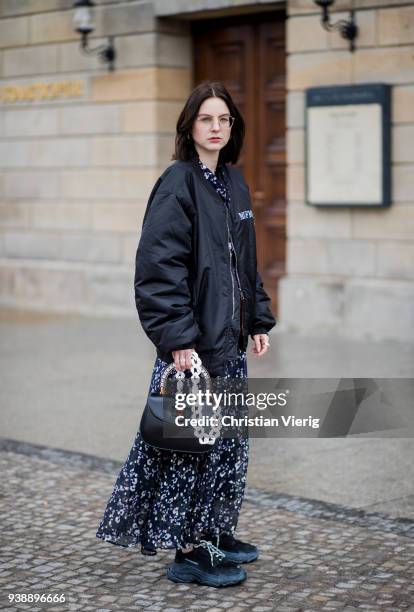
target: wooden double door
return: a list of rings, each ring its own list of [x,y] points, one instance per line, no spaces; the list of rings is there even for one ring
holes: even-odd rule
[[[194,85],[205,79],[222,81],[229,91],[246,122],[246,134],[241,157],[237,165],[242,171],[250,190],[255,218],[257,241],[258,267],[266,289],[272,300],[273,313],[278,313],[277,294],[278,281],[285,272],[286,228],[286,197],[285,192],[286,178],[285,101],[286,94],[285,85],[285,11],[274,11],[270,13],[262,13],[193,22],[194,68]]]

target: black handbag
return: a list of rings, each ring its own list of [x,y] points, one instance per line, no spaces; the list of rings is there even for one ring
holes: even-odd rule
[[[206,454],[216,447],[220,430],[220,426],[209,428],[208,433],[203,426],[194,426],[190,424],[180,425],[176,424],[176,417],[181,414],[186,417],[200,418],[202,410],[200,406],[186,406],[183,411],[176,409],[175,395],[168,395],[166,391],[168,376],[175,370],[175,378],[179,384],[185,377],[185,373],[176,371],[174,363],[170,363],[163,371],[161,377],[160,393],[149,393],[140,424],[140,432],[144,442],[151,446],[159,449],[185,453]],[[192,363],[191,370],[191,379],[187,377],[186,381],[191,381],[193,390],[197,387],[201,374],[205,380],[207,387],[211,385],[210,375],[203,365],[197,353],[193,351],[191,358]],[[213,415],[220,419],[220,409]]]

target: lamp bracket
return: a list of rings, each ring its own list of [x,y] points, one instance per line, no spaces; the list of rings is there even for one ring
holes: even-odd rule
[[[321,22],[324,29],[330,32],[336,30],[338,30],[342,38],[348,40],[350,44],[350,50],[352,53],[355,49],[355,41],[358,35],[358,27],[356,22],[354,9],[350,10],[349,20],[341,19],[334,23],[330,23],[329,7],[335,2],[332,0],[314,0],[316,4],[322,8]]]
[[[83,54],[88,55],[98,54],[101,61],[108,64],[108,70],[113,71],[115,66],[116,50],[114,44],[114,40],[112,36],[108,37],[108,41],[107,44],[103,44],[93,48],[89,47],[88,42],[88,33],[81,33],[81,37],[80,48]]]

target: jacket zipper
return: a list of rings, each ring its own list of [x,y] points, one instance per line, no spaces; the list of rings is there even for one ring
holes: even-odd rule
[[[232,249],[235,257],[236,266],[235,264],[235,271],[239,290],[241,299],[240,308],[240,314],[242,335],[244,335],[244,327],[243,304],[245,297],[242,289],[238,272],[238,261],[236,251],[232,239],[229,227],[228,220],[228,211],[227,204],[225,204],[226,214],[226,222],[228,233],[228,241],[230,268],[230,272],[232,280],[232,301],[233,305],[232,314],[232,319],[234,316],[234,311],[235,307],[234,300],[234,281],[232,269]]]
[[[228,240],[230,260],[230,271],[232,279],[232,296],[233,304],[232,319],[234,316],[234,282],[232,270],[232,259],[231,247],[234,253],[235,259],[235,271],[239,290],[240,294],[240,311],[241,331],[243,336],[245,335],[244,330],[244,303],[246,299],[244,293],[242,289],[238,272],[238,261],[236,251],[232,239],[229,227],[228,218],[228,213],[227,198],[224,203],[225,207],[226,217],[226,222],[228,233]]]
[[[244,330],[244,296],[243,296],[240,303],[240,310],[241,326],[242,336],[244,336],[245,335]]]
[[[226,221],[228,233],[228,240],[229,262],[229,267],[232,284],[232,320],[234,317],[235,308],[234,289],[234,279],[232,267],[232,254],[231,252],[232,244],[230,236],[229,226],[227,220],[227,208],[226,210]]]
[[[243,301],[245,299],[244,294],[242,290],[240,281],[238,273],[238,263],[236,251],[234,247],[234,245],[231,238],[230,239],[231,243],[235,258],[236,262],[236,265],[235,270],[238,283],[241,296],[241,297]]]

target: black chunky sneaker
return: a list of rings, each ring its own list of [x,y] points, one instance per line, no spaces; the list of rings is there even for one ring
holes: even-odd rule
[[[234,535],[223,533],[218,536],[213,536],[209,534],[202,535],[206,541],[214,542],[215,546],[222,552],[225,553],[225,558],[236,563],[248,563],[254,561],[258,558],[259,554],[257,547],[251,544],[243,542],[234,538]]]
[[[199,544],[195,544],[193,550],[188,553],[184,553],[180,550],[176,550],[175,562],[167,568],[167,578],[178,583],[187,583],[196,582],[202,585],[217,587],[221,587],[238,584],[246,579],[247,575],[244,569],[238,564],[228,560],[223,552],[217,549],[212,543],[205,540],[200,540]]]

